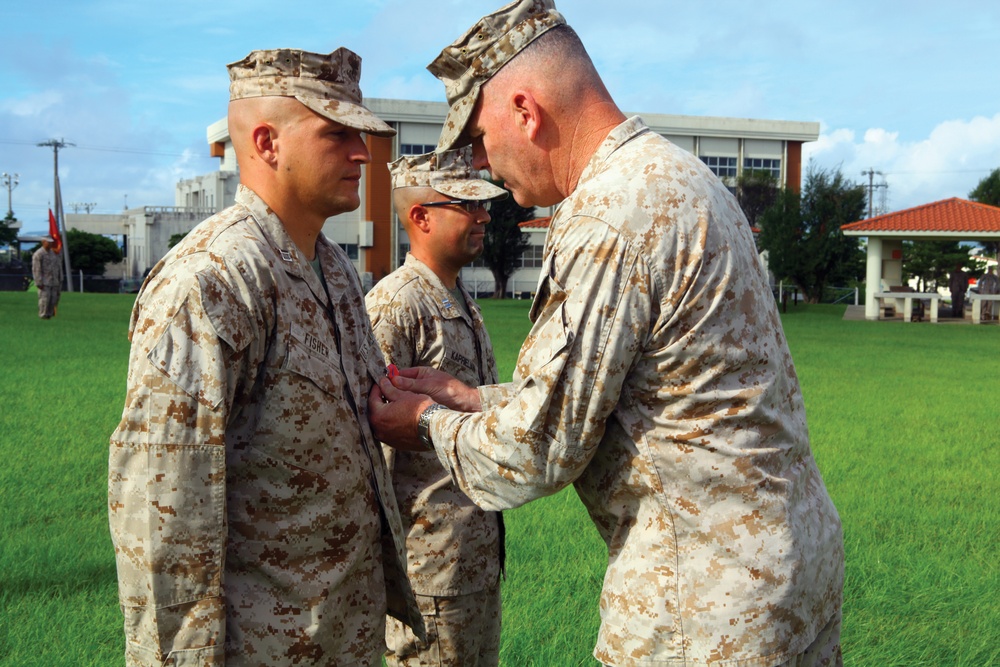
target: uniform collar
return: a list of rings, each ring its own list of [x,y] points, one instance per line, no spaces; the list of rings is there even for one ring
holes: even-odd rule
[[[308,260],[291,239],[282,222],[269,206],[252,190],[241,183],[237,190],[235,201],[249,210],[252,216],[262,230],[276,257],[278,266],[286,272],[306,282],[316,298],[322,303],[328,303],[327,295],[320,279],[310,265]],[[331,293],[335,290],[332,281],[329,243],[321,233],[317,238],[316,252],[325,273]]]
[[[424,280],[430,283],[435,289],[434,300],[439,307],[443,316],[447,318],[466,317],[464,310],[458,304],[454,303],[454,296],[437,275],[425,264],[410,253],[407,253],[404,264],[408,268],[412,270]],[[465,289],[460,277],[456,281],[457,287],[467,304],[471,301],[471,297]]]
[[[581,175],[576,187],[577,190],[588,180],[600,173],[609,157],[623,145],[639,135],[649,131],[648,127],[640,116],[632,116],[611,130],[607,136],[591,157]]]

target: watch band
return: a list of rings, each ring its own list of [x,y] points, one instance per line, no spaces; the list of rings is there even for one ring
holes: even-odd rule
[[[448,409],[444,405],[435,403],[425,408],[420,415],[418,421],[418,437],[421,443],[429,450],[433,449],[433,444],[431,439],[429,430],[430,426],[430,416],[435,412],[442,409]]]

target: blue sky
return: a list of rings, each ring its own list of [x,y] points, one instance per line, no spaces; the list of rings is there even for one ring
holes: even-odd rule
[[[963,197],[1000,162],[1000,3],[992,1],[787,0],[674,2],[667,0],[557,0],[557,5],[584,40],[614,96],[624,111],[820,122],[821,139],[805,146],[805,155],[815,167],[841,169],[848,178],[868,182],[861,172],[871,168],[884,173],[890,211],[953,196]],[[27,230],[43,229],[52,197],[53,149],[36,147],[39,142],[61,138],[76,145],[59,151],[64,204],[94,204],[92,212],[117,212],[125,206],[172,205],[175,182],[219,167],[208,155],[206,127],[226,114],[228,80],[225,65],[258,48],[295,47],[325,52],[344,45],[363,56],[362,89],[367,97],[444,101],[443,87],[424,69],[440,50],[504,0],[288,0],[282,3],[256,1],[37,0],[4,3],[0,13],[0,171],[19,173],[21,183],[13,193],[13,209]]]

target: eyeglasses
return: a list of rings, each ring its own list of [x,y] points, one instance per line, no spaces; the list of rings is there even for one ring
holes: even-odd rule
[[[422,203],[421,206],[428,207],[436,207],[452,205],[461,206],[467,213],[474,213],[481,209],[489,212],[492,202],[489,200],[467,200],[455,199],[452,200],[429,202]]]

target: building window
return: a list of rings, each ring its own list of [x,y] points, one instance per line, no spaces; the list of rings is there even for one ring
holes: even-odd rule
[[[400,155],[419,155],[432,152],[436,150],[436,145],[414,144],[400,144]]]
[[[744,162],[743,167],[744,171],[749,171],[764,172],[770,174],[776,181],[780,181],[781,169],[781,159],[753,158],[744,158]]]
[[[539,268],[543,266],[544,245],[530,245],[523,253],[521,257],[521,266],[525,268]]]
[[[410,244],[406,243],[399,243],[399,250],[398,265],[403,266],[405,262],[406,256],[410,250]]]
[[[733,157],[701,156],[701,160],[706,164],[715,175],[721,178],[730,177],[735,178],[737,175],[737,158]]]
[[[346,253],[351,260],[357,260],[359,257],[359,244],[353,244],[339,243],[340,246]]]

